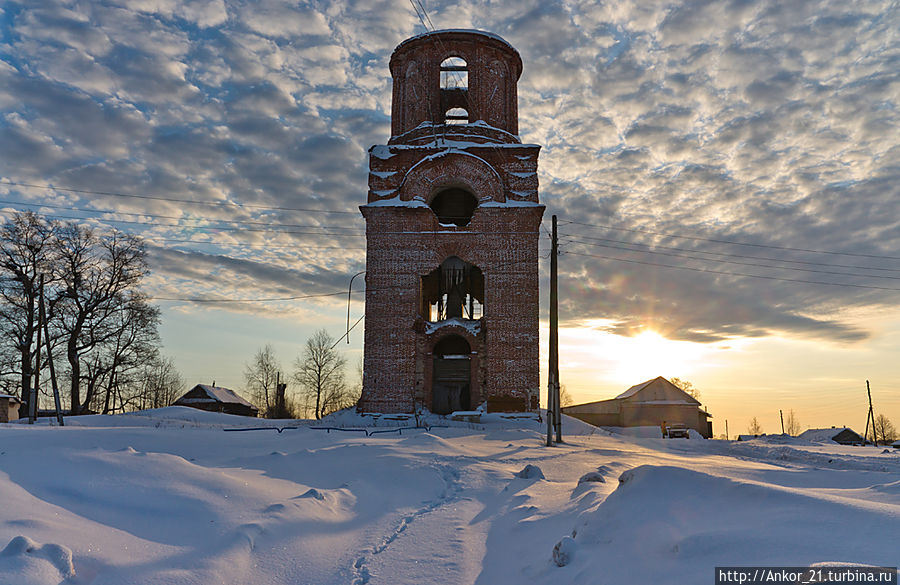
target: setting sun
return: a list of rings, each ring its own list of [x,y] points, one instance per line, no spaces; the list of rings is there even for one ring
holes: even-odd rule
[[[710,366],[710,354],[720,349],[717,345],[667,339],[657,331],[647,329],[631,337],[614,334],[609,331],[611,324],[605,320],[593,320],[581,328],[561,329],[560,334],[561,353],[566,356],[565,365],[560,375],[577,402],[595,399],[609,398],[630,386],[658,376],[688,378]]]
[[[675,341],[667,339],[655,331],[646,330],[636,336],[620,338],[617,347],[612,348],[615,352],[615,364],[609,377],[627,384],[635,384],[658,375],[683,377],[702,364],[702,358],[708,351],[698,344],[682,341]]]

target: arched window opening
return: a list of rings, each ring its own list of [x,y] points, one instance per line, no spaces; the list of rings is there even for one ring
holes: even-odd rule
[[[467,111],[463,108],[454,107],[447,111],[445,115],[445,124],[469,124],[469,116]]]
[[[455,256],[445,259],[439,267],[421,279],[421,314],[427,321],[436,322],[454,318],[475,320],[484,316],[484,276],[479,268]]]
[[[458,226],[468,225],[478,204],[478,200],[469,192],[460,188],[450,188],[439,192],[432,199],[429,205],[441,224],[452,224]]]
[[[467,89],[468,85],[468,72],[467,63],[461,57],[451,57],[446,59],[441,63],[440,70],[440,85],[441,89]]]

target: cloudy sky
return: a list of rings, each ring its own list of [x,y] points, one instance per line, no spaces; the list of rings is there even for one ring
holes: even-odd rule
[[[900,11],[896,2],[774,0],[562,2],[423,2],[429,28],[475,28],[500,34],[520,51],[526,68],[519,83],[520,138],[543,146],[540,163],[541,200],[559,217],[561,238],[562,379],[576,401],[602,399],[658,374],[692,380],[715,417],[716,431],[744,432],[752,415],[775,432],[779,409],[794,409],[803,425],[865,425],[865,379],[872,379],[876,407],[900,422],[900,113]],[[375,0],[338,2],[122,0],[12,2],[0,4],[0,201],[4,214],[21,208],[141,234],[147,239],[153,271],[146,287],[164,310],[164,351],[175,358],[187,379],[241,388],[243,364],[266,342],[275,345],[287,372],[306,337],[320,325],[339,337],[346,318],[346,296],[303,297],[344,291],[351,276],[364,269],[364,224],[356,207],[365,202],[367,149],[390,136],[390,52],[401,40],[426,30],[409,1]],[[361,327],[346,348],[353,363],[361,349]],[[358,300],[352,306],[354,321],[364,309]]]

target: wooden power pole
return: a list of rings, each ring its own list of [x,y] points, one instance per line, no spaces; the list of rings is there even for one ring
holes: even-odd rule
[[[782,435],[785,434],[784,425],[783,412],[780,408],[779,412],[781,420],[781,423]]]
[[[548,378],[547,423],[547,446],[551,446],[553,442],[553,426],[556,430],[556,442],[562,442],[561,429],[561,417],[559,409],[558,328],[558,298],[557,275],[557,215],[552,215],[550,283],[550,322]]]
[[[869,425],[871,421],[873,436],[873,443],[876,448],[878,447],[877,442],[877,430],[875,424],[874,410],[873,409],[869,380],[866,380],[867,392],[868,396],[869,406],[867,417],[867,422],[866,431],[864,437],[864,442],[867,438]]]
[[[30,389],[29,404],[29,424],[34,424],[38,414],[38,396],[40,380],[41,357],[41,348],[42,316],[40,311],[41,301],[43,294],[44,277],[42,273],[39,278],[39,294],[38,313],[36,338],[36,348],[34,374],[34,382]]]
[[[62,413],[60,396],[52,354],[51,343],[47,318],[45,308],[43,284],[40,289],[39,302],[39,320],[43,325],[49,371],[53,391],[57,421],[60,426],[64,426],[64,421]]]

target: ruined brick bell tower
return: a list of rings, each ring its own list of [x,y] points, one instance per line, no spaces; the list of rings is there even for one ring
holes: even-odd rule
[[[389,64],[393,79],[392,136],[387,144],[370,148],[368,203],[360,207],[367,225],[366,308],[363,388],[359,409],[368,412],[410,412],[423,407],[438,414],[473,409],[486,402],[490,411],[537,410],[539,385],[539,307],[538,252],[539,230],[544,208],[538,201],[537,163],[540,146],[524,144],[518,139],[517,82],[523,68],[519,53],[503,39],[488,33],[449,30],[432,32],[406,40],[395,49]]]

